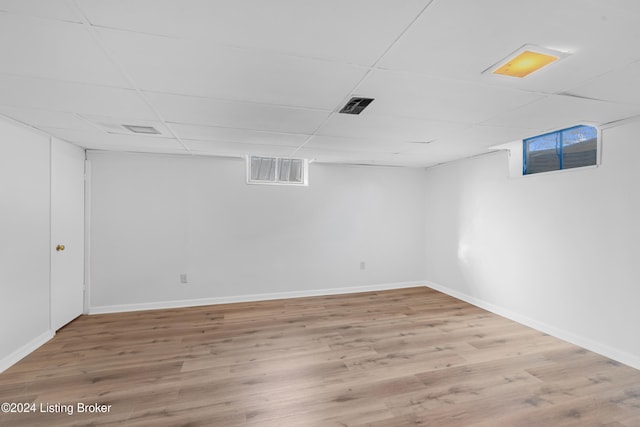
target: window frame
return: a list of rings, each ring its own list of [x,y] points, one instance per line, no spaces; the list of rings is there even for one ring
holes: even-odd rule
[[[601,157],[602,153],[601,144],[601,129],[596,125],[589,123],[581,123],[576,125],[552,131],[522,139],[521,143],[522,151],[522,159],[521,176],[529,176],[553,173],[597,167],[601,164]],[[596,130],[596,147],[595,164],[586,165],[568,168],[563,168],[564,153],[563,134],[564,132],[581,127],[590,127]],[[556,151],[559,161],[559,168],[541,172],[527,173],[527,165],[528,141],[533,139],[547,136],[554,134],[559,134],[559,143],[557,144]]]

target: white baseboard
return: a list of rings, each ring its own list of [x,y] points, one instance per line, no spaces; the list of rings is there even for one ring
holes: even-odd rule
[[[438,284],[430,282],[426,282],[426,286],[433,289],[454,297],[491,312],[560,339],[579,346],[639,370],[640,368],[640,357],[592,340],[557,327],[547,324],[477,298]]]
[[[56,334],[51,331],[47,331],[16,350],[7,356],[0,360],[0,373],[4,372],[4,371],[15,364],[29,354],[51,339]]]
[[[313,290],[270,293],[195,299],[129,304],[89,307],[89,314],[99,314],[150,310],[176,308],[244,302],[249,302],[317,296],[345,294],[407,288],[421,286],[425,286],[425,281],[413,281],[411,282],[406,282],[360,286],[322,289]]]

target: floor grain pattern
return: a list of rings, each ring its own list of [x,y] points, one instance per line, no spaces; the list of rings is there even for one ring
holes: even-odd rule
[[[423,287],[388,291],[80,317],[63,329],[48,343],[0,375],[0,402],[27,402],[70,405],[96,403],[111,405],[110,413],[0,413],[0,425],[23,426],[110,425],[145,426],[413,426],[640,426],[640,371],[634,369],[503,318],[436,291]]]

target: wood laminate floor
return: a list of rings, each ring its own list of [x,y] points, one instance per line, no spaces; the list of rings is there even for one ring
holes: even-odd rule
[[[81,317],[58,332],[53,339],[0,376],[0,402],[36,403],[36,413],[0,413],[0,425],[21,426],[91,425],[162,426],[193,425],[230,426],[582,426],[640,426],[640,372],[616,362],[508,320],[438,292],[422,287],[389,291]],[[108,413],[77,413],[77,403],[111,405]],[[54,411],[71,406],[74,415]],[[53,405],[49,414],[39,411]]]

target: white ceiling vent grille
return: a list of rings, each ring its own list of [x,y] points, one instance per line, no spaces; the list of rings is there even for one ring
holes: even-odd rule
[[[131,132],[138,134],[147,134],[158,135],[162,133],[152,126],[129,125],[124,124],[120,125]]]
[[[131,135],[140,135],[158,137],[172,137],[171,133],[168,128],[158,121],[144,120],[125,120],[116,118],[90,115],[78,115],[79,118],[84,120],[93,126],[101,130],[110,134]]]
[[[283,158],[255,156],[247,156],[247,183],[252,184],[268,184],[287,185],[308,186],[308,161],[305,159]]]
[[[352,97],[347,103],[339,112],[343,114],[352,114],[357,115],[361,113],[370,103],[375,100],[372,98]]]

